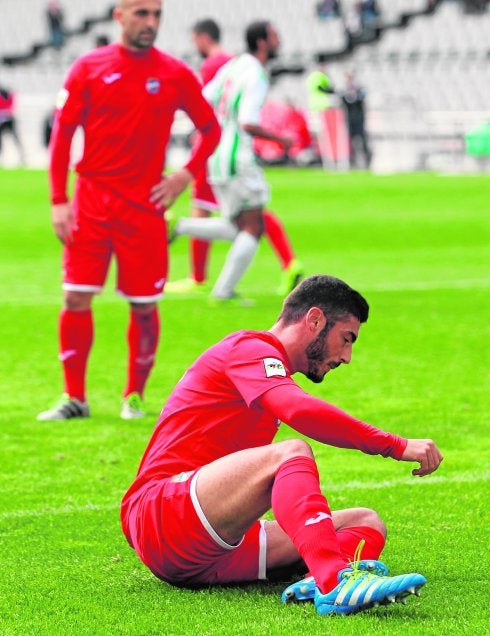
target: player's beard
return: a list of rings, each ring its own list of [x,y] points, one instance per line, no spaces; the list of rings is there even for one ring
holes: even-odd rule
[[[137,48],[141,50],[149,49],[153,45],[156,38],[157,33],[152,30],[148,30],[141,33],[133,40],[132,44]],[[152,36],[142,39],[142,35]]]
[[[316,339],[309,343],[305,351],[306,357],[307,357],[308,367],[306,377],[315,383],[320,383],[322,382],[327,371],[322,371],[321,368],[329,357],[329,352],[325,342],[329,331],[332,325],[328,322],[319,334]]]
[[[269,61],[277,58],[278,56],[278,52],[277,48],[270,48],[267,53],[267,60]]]

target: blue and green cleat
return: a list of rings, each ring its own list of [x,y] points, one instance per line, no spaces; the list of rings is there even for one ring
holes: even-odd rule
[[[332,615],[337,614],[346,615],[355,613],[381,605],[398,602],[405,603],[407,597],[411,594],[418,595],[420,588],[426,583],[426,579],[422,575],[414,573],[390,577],[380,576],[355,568],[347,568],[339,572],[338,577],[339,583],[333,590],[325,595],[316,587],[314,598],[314,602],[317,612],[321,615]]]
[[[281,598],[284,603],[304,601],[313,601],[315,596],[316,584],[315,580],[313,576],[309,576],[288,586],[283,592]],[[388,576],[388,569],[386,565],[380,561],[374,560],[362,560],[358,562],[357,567],[360,570],[381,576]]]

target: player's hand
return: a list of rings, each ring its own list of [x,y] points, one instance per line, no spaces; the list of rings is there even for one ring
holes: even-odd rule
[[[285,136],[281,138],[281,143],[284,149],[285,153],[288,153],[295,141],[293,137],[289,136]]]
[[[150,202],[158,208],[164,207],[169,208],[183,191],[192,179],[192,174],[185,168],[169,175],[163,175],[159,183],[152,187],[150,194]]]
[[[75,222],[72,207],[70,203],[66,202],[67,203],[55,204],[52,205],[52,224],[56,235],[62,243],[72,240],[73,235],[73,231],[75,228]]]
[[[419,468],[412,470],[412,474],[422,477],[435,471],[439,466],[443,459],[443,457],[436,445],[431,439],[409,439],[406,447],[401,457],[401,461],[412,461],[419,462],[420,466]]]

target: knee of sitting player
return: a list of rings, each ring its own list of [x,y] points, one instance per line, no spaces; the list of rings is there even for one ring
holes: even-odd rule
[[[313,452],[310,445],[305,440],[299,439],[290,439],[273,445],[272,447],[277,455],[276,462],[278,466],[285,461],[293,457],[304,456],[313,458]]]
[[[367,508],[360,507],[355,509],[355,513],[356,519],[352,525],[361,526],[366,526],[371,528],[377,531],[384,536],[385,538],[387,534],[387,530],[385,525],[378,513],[374,510]]]

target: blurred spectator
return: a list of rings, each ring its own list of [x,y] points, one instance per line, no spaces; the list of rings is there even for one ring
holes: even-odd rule
[[[331,107],[331,102],[330,95],[334,93],[331,81],[323,70],[320,68],[311,72],[306,79],[307,97],[308,109],[309,127],[316,137],[319,135],[322,127],[321,122],[321,113]]]
[[[488,8],[489,0],[463,0],[464,12],[468,14],[476,14],[485,13]]]
[[[339,16],[339,4],[338,0],[322,0],[316,3],[316,14],[318,18],[323,19]]]
[[[55,112],[56,114],[56,108],[53,108],[45,117],[43,121],[42,133],[43,137],[43,142],[45,147],[48,148],[50,142],[52,130],[54,122]]]
[[[19,136],[17,132],[14,110],[15,99],[14,94],[8,89],[0,86],[0,153],[1,155],[3,138],[5,133],[9,133],[15,142],[19,157],[19,161],[22,165],[25,163],[23,147]]]
[[[95,48],[99,48],[110,44],[110,40],[108,36],[104,34],[99,34],[95,36],[94,44]]]
[[[363,0],[359,3],[360,7],[361,23],[363,28],[368,28],[372,27],[374,22],[379,18],[380,12],[376,0]]]
[[[64,42],[64,17],[63,12],[59,4],[56,0],[50,0],[47,5],[46,9],[46,13],[50,34],[50,40],[53,47],[58,50],[61,48]]]
[[[359,159],[359,145],[361,145],[364,158],[365,166],[369,169],[372,157],[365,128],[365,101],[366,95],[364,89],[357,85],[353,73],[346,73],[346,87],[342,97],[342,101],[345,107],[350,144],[350,163],[351,167],[358,167],[361,165]]]

